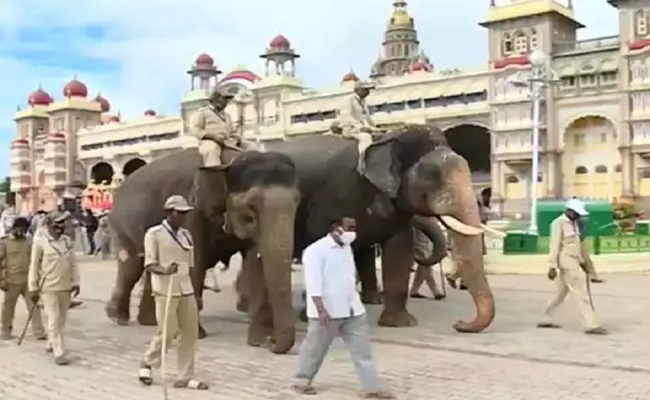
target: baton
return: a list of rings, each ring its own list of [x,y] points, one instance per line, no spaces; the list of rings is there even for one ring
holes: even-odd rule
[[[44,285],[45,281],[45,277],[44,276],[40,283],[38,288],[39,298],[35,301],[31,299],[33,303],[29,310],[28,317],[21,334],[17,343],[17,347],[21,345],[25,337],[28,328],[33,318],[33,315],[40,299],[40,294]]]
[[[443,266],[442,262],[439,263],[440,271],[440,275],[441,283],[443,294],[446,298],[446,280],[444,275]]]
[[[165,302],[165,307],[163,319],[162,337],[161,362],[161,372],[162,380],[163,396],[164,400],[168,400],[167,375],[167,363],[168,319],[171,306],[172,290],[174,283],[174,273],[170,278],[167,290]]]
[[[590,304],[592,311],[595,311],[595,309],[594,305],[591,291],[590,278],[589,274],[586,272],[585,271],[586,282],[586,286]]]

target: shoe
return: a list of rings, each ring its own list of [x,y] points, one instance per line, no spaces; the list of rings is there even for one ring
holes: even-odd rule
[[[561,326],[553,323],[538,323],[537,326],[537,328],[542,328],[557,329],[561,328]]]
[[[68,358],[64,355],[62,355],[55,357],[55,361],[54,359],[56,365],[64,366],[65,365],[69,365],[70,362]]]
[[[12,335],[11,331],[2,331],[0,334],[0,340],[10,340],[12,339]]]
[[[43,341],[47,340],[47,334],[43,333],[44,334],[36,334],[35,333],[34,338],[39,341]]]
[[[606,335],[608,334],[608,330],[606,328],[602,327],[597,327],[585,331],[586,334],[593,335]]]
[[[605,281],[599,278],[593,278],[589,280],[593,283],[602,283]]]

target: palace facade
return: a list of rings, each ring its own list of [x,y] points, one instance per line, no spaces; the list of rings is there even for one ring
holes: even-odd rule
[[[548,88],[542,106],[540,171],[537,188],[539,197],[553,198],[572,196],[603,199],[630,198],[642,203],[650,201],[650,2],[626,0],[610,0],[613,18],[618,18],[619,33],[614,36],[577,41],[577,31],[584,26],[577,20],[571,0],[491,0],[483,26],[488,32],[489,61],[473,70],[437,70],[420,47],[416,27],[404,1],[395,1],[384,35],[381,55],[370,67],[370,77],[378,86],[367,99],[376,124],[388,127],[406,123],[432,123],[444,129],[451,147],[469,160],[477,192],[490,189],[492,209],[503,214],[527,213],[530,195],[532,152],[532,111],[529,90],[512,84],[514,78],[525,79],[531,70],[527,55],[537,48],[550,55],[547,65],[557,73],[557,83]],[[210,55],[200,54],[188,72],[192,82],[180,103],[180,115],[158,115],[152,110],[144,111],[141,118],[125,121],[111,114],[111,105],[103,96],[89,97],[89,89],[77,79],[66,84],[58,100],[40,88],[29,96],[27,106],[16,113],[17,136],[12,145],[11,176],[19,210],[50,209],[69,192],[73,193],[91,182],[117,184],[143,165],[176,150],[196,146],[196,140],[186,135],[189,115],[206,102],[210,90],[218,84],[237,95],[227,110],[246,139],[257,141],[290,140],[294,136],[325,133],[336,118],[341,97],[350,93],[358,76],[350,70],[336,87],[313,90],[304,85],[296,71],[299,55],[286,37],[280,35],[272,39],[263,55],[265,70],[260,76],[242,67],[223,76]]]

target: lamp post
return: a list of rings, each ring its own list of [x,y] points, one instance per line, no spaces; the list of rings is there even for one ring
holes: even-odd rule
[[[524,87],[529,89],[532,103],[532,160],[530,194],[530,223],[528,231],[531,235],[538,235],[537,215],[536,213],[537,205],[537,187],[539,172],[540,136],[541,115],[540,111],[545,89],[558,82],[557,73],[547,66],[548,56],[540,50],[535,50],[529,55],[529,59],[531,66],[531,73],[522,79],[520,77],[510,82],[517,87]]]

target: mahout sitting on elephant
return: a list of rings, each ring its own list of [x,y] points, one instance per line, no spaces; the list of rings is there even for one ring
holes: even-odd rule
[[[240,151],[226,148],[222,157],[231,161],[223,169],[197,172],[203,163],[197,149],[186,149],[156,160],[133,173],[118,190],[109,220],[114,232],[118,253],[118,272],[111,299],[106,307],[108,317],[122,325],[128,324],[130,293],[144,271],[142,256],[144,232],[161,220],[162,202],[172,194],[181,194],[193,200],[194,208],[189,219],[189,226],[194,242],[195,264],[192,270],[193,284],[200,303],[206,271],[220,261],[226,263],[235,252],[243,252],[245,276],[256,281],[249,285],[255,288],[248,300],[248,309],[251,320],[247,342],[252,345],[268,344],[272,352],[284,353],[290,350],[295,340],[295,315],[291,300],[291,263],[293,246],[295,213],[300,200],[294,164],[286,155],[274,152]],[[138,316],[139,322],[149,325],[155,322],[154,310],[147,279]],[[229,234],[223,230],[225,210]]]

